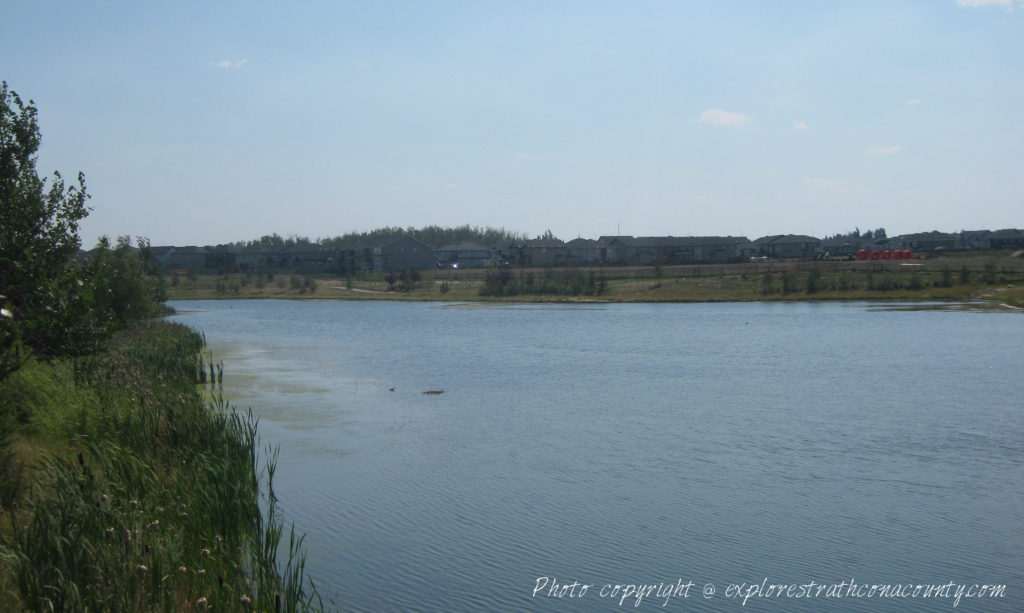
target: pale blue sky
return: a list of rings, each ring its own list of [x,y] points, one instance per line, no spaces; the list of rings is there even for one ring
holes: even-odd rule
[[[385,226],[490,225],[535,235],[549,229],[563,239],[604,235],[710,235],[825,234],[884,226],[890,234],[1024,226],[1024,0],[577,2],[262,2],[238,2],[179,2],[158,8],[139,2],[10,2],[0,18],[0,79],[39,107],[42,135],[40,171],[85,172],[94,210],[81,229],[87,247],[101,235],[145,235],[155,244],[216,244],[274,233],[322,237]]]

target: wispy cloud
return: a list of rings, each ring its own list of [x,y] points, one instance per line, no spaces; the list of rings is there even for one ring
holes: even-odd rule
[[[237,61],[227,60],[223,60],[212,64],[216,67],[223,69],[233,69],[242,67],[248,63],[248,59],[242,59]]]
[[[916,105],[921,103],[921,101],[922,100],[914,98],[916,99],[910,99],[906,101],[907,106],[908,105]]]
[[[1013,0],[956,0],[958,5],[962,7],[978,7],[990,5],[1013,8]]]
[[[808,130],[809,128],[808,124],[802,121],[794,121],[792,128],[793,130],[800,131]]]
[[[719,127],[742,128],[748,126],[752,122],[752,118],[746,114],[727,111],[719,109],[710,109],[701,113],[698,121],[714,126]]]
[[[530,160],[535,160],[536,158],[535,156],[530,154],[524,153],[520,153],[516,154],[517,159]]]
[[[901,151],[901,147],[897,145],[880,145],[871,147],[866,151],[870,155],[889,155],[898,153]]]

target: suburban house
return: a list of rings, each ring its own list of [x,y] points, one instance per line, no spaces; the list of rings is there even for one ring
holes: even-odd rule
[[[819,249],[823,256],[828,257],[853,257],[861,247],[862,239],[856,237],[846,236],[828,239],[824,239],[820,242]]]
[[[589,265],[603,263],[603,250],[599,242],[591,239],[577,238],[566,243],[566,263],[569,265]]]
[[[597,241],[601,252],[601,258],[604,263],[611,264],[624,264],[627,262],[626,257],[626,241],[632,239],[632,236],[626,236],[613,235],[609,236],[600,236]]]
[[[266,251],[261,248],[245,248],[237,251],[236,256],[236,261],[239,271],[248,273],[261,271],[267,267]]]
[[[1024,231],[1017,229],[1003,229],[990,232],[982,237],[982,249],[1024,249]]]
[[[487,247],[472,243],[462,243],[458,244],[452,244],[436,248],[433,252],[437,263],[440,266],[467,268],[491,266],[492,261],[491,250]]]
[[[951,250],[956,248],[957,242],[957,238],[955,235],[936,231],[931,232],[902,235],[897,237],[902,248],[918,251]]]
[[[547,266],[562,266],[567,263],[568,249],[563,241],[556,239],[532,239],[524,242],[521,249],[521,265],[526,266],[542,267]]]
[[[342,269],[347,272],[359,270],[370,270],[387,273],[408,270],[420,270],[434,267],[436,262],[433,250],[429,245],[409,236],[403,236],[398,238],[370,243],[365,243],[351,249],[343,250],[340,255]]]
[[[522,255],[522,243],[509,239],[505,239],[493,245],[491,249],[492,260],[500,265],[519,265]]]
[[[207,270],[215,271],[224,273],[229,272],[234,272],[237,267],[237,254],[234,248],[228,245],[218,245],[214,247],[206,247],[204,254],[204,263],[203,267]]]
[[[300,273],[337,272],[336,265],[336,252],[315,243],[297,243],[266,253],[267,267]]]
[[[741,257],[743,246],[750,243],[746,237],[676,237],[670,236],[652,237],[614,236],[600,238],[598,243],[603,245],[605,259],[608,263],[650,265],[659,262],[666,264],[727,262]]]
[[[206,247],[188,246],[182,247],[173,247],[166,257],[167,265],[169,269],[177,269],[186,270],[190,272],[198,272],[206,267]]]
[[[776,258],[814,258],[817,254],[821,240],[814,237],[803,235],[771,235],[756,239],[749,246],[752,255]]]
[[[150,256],[165,270],[170,268],[170,254],[176,249],[172,246],[150,246]]]

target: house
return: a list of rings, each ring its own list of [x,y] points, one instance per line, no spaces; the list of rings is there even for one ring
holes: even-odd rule
[[[487,247],[472,243],[461,243],[447,245],[434,249],[433,253],[438,266],[446,266],[462,268],[485,267],[490,266],[492,262],[491,250]]]
[[[567,263],[568,249],[563,241],[556,239],[532,239],[524,242],[521,249],[521,265],[540,267],[547,266],[563,266]]]
[[[601,251],[601,258],[604,263],[611,264],[626,264],[626,255],[627,241],[632,239],[632,236],[614,235],[610,236],[600,236],[598,239],[598,246]]]
[[[745,237],[721,236],[705,236],[701,237],[678,237],[671,242],[672,250],[665,261],[675,263],[723,263],[741,258],[741,247],[749,243],[749,239]]]
[[[845,236],[828,239],[823,239],[819,245],[819,250],[824,257],[853,257],[861,247],[862,241],[859,237]]]
[[[600,238],[598,244],[604,243],[604,253],[606,261],[612,263],[642,265],[652,265],[659,262],[664,264],[709,263],[726,262],[740,258],[742,247],[750,242],[746,237],[717,236],[695,237],[676,237],[670,236],[646,237],[616,236]]]
[[[589,239],[577,238],[566,243],[566,263],[569,265],[590,265],[603,263],[603,251],[598,241]]]
[[[262,248],[247,248],[236,251],[236,262],[238,269],[242,272],[258,272],[266,268],[268,264],[267,255],[267,251]]]
[[[206,247],[203,256],[203,266],[206,270],[220,272],[220,273],[233,272],[237,269],[236,251],[232,246],[223,244],[212,247]]]
[[[988,233],[983,238],[983,243],[985,249],[1020,249],[1024,248],[1024,230],[1014,229],[1003,229]]]
[[[492,246],[491,251],[492,259],[499,264],[506,264],[515,266],[520,264],[522,256],[522,243],[509,239],[504,239]]]
[[[812,258],[816,256],[821,240],[814,237],[803,235],[771,235],[759,238],[752,242],[749,248],[753,251],[753,255],[764,256],[783,259],[802,258]]]
[[[435,267],[436,261],[432,247],[421,241],[409,236],[403,236],[396,239],[361,245],[359,249],[360,262],[369,269],[381,272],[394,272],[408,270],[421,270]]]
[[[961,231],[956,236],[956,249],[967,250],[976,250],[987,249],[987,242],[984,238],[992,232],[985,230],[976,230],[974,231]]]
[[[267,266],[274,268],[299,273],[315,273],[336,272],[337,253],[333,250],[325,248],[315,243],[295,243],[281,248],[275,251],[265,252],[263,257],[267,260]]]
[[[955,235],[934,231],[929,232],[903,235],[897,237],[902,248],[918,251],[951,250],[956,248],[957,238]]]
[[[190,272],[197,272],[206,267],[206,247],[189,246],[175,247],[165,255],[169,269],[177,269],[186,270]]]
[[[175,247],[171,246],[150,246],[150,256],[160,265],[163,270],[168,270],[171,268],[170,261],[170,254],[174,251]]]

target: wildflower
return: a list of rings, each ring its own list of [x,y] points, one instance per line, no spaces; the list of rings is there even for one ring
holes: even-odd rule
[[[215,541],[218,545],[221,544],[222,544],[223,540],[222,536],[218,535],[215,536]]]
[[[106,538],[112,540],[114,537],[115,532],[113,528],[112,527],[108,527],[105,532],[106,536]]]
[[[148,572],[148,568],[145,566],[140,564],[135,567],[136,574],[137,573],[141,575],[145,574]]]
[[[205,611],[207,608],[207,599],[204,597],[200,597],[196,602],[196,608],[201,611]]]
[[[124,538],[125,542],[130,542],[132,539],[132,534],[130,530],[126,529],[124,532]]]
[[[187,571],[187,567],[185,566],[181,566],[178,568],[178,572],[181,574],[185,574]]]
[[[137,510],[139,506],[139,502],[138,501],[133,499],[129,501],[129,505],[132,510]]]
[[[156,513],[162,515],[164,511],[164,507],[161,506],[156,508]]]
[[[205,576],[206,573],[205,569],[199,569],[197,572],[197,574],[201,576]]]
[[[105,503],[108,502],[109,498],[108,495],[104,494],[102,495],[101,496],[101,502]]]
[[[204,557],[208,558],[210,555],[210,551],[209,549],[204,547],[200,551],[201,555]]]
[[[247,595],[243,595],[240,599],[241,604],[244,606],[249,606],[251,603],[251,598]]]
[[[158,531],[160,526],[159,527],[159,522],[158,520],[154,520],[148,525],[148,529],[152,531]]]

